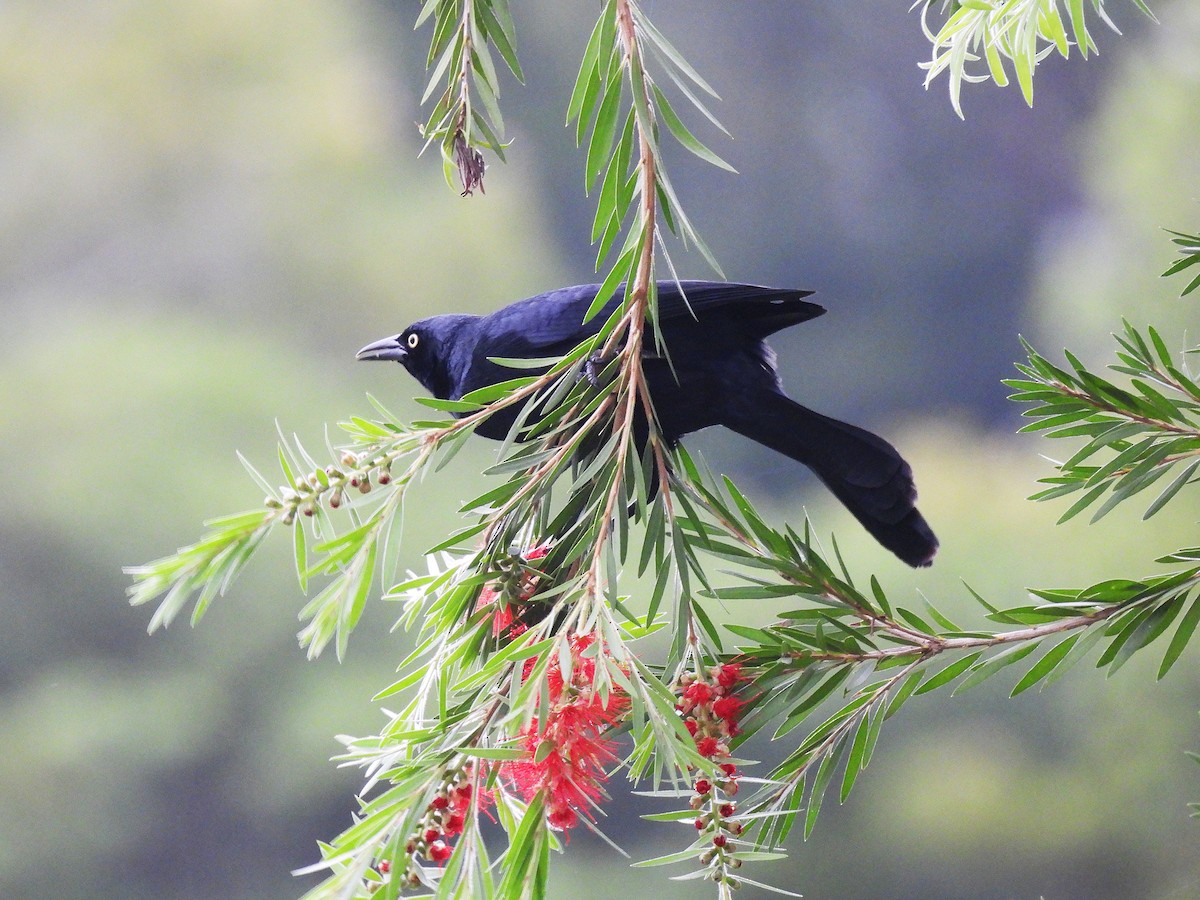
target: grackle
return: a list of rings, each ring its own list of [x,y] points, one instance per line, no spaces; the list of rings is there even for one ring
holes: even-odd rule
[[[929,566],[938,548],[937,539],[915,505],[916,493],[910,466],[888,442],[870,432],[807,409],[784,395],[773,352],[764,339],[777,331],[822,315],[825,308],[805,300],[810,291],[699,281],[663,282],[657,284],[658,319],[668,359],[657,354],[655,336],[647,335],[643,363],[646,382],[662,433],[672,443],[689,433],[718,423],[808,466],[882,545],[912,566]],[[559,289],[511,304],[487,316],[446,314],[420,320],[398,334],[370,344],[358,352],[357,359],[399,361],[435,398],[455,400],[477,389],[517,376],[488,358],[544,358],[564,354],[595,333],[621,302],[620,290],[598,315],[583,322],[599,286],[585,285]],[[515,411],[501,411],[476,429],[486,437],[503,439],[515,418]]]

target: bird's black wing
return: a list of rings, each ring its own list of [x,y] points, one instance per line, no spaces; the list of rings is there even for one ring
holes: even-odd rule
[[[490,347],[502,347],[512,356],[534,356],[551,351],[561,352],[595,333],[623,301],[623,292],[620,288],[598,314],[585,323],[584,319],[600,287],[593,284],[562,288],[514,303],[486,317],[484,327]],[[782,328],[814,318],[825,312],[824,307],[802,300],[813,292],[733,283],[697,281],[659,281],[657,287],[659,321],[663,322],[684,317],[702,320],[719,312],[733,313],[739,325],[755,338],[762,338]]]

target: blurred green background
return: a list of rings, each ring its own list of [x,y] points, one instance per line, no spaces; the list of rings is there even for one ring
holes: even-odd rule
[[[203,4],[170,0],[12,0],[0,5],[0,290],[5,308],[0,372],[0,464],[7,473],[0,540],[0,897],[294,897],[313,882],[289,875],[349,822],[358,775],[330,765],[335,733],[368,734],[383,721],[370,699],[406,651],[387,608],[370,609],[345,661],[307,662],[294,641],[300,605],[286,541],[275,541],[201,624],[146,637],[149,610],[128,608],[120,566],[153,559],[199,536],[201,519],[259,502],[233,451],[271,467],[276,423],[319,446],[326,424],[367,409],[366,391],[413,415],[415,386],[397,368],[354,364],[355,349],[428,313],[485,310],[554,286],[593,280],[581,158],[561,120],[595,4],[514,4],[527,83],[504,91],[512,165],[491,167],[485,195],[463,200],[445,187],[436,158],[416,159],[425,34],[411,32],[415,4],[381,0],[221,0]],[[1153,27],[1126,3],[1109,4],[1126,37],[1094,27],[1104,54],[1089,62],[1050,60],[1038,72],[1036,109],[1026,110],[1016,89],[968,88],[965,123],[954,118],[941,83],[924,93],[916,63],[928,50],[907,3],[804,4],[780,0],[733,5],[647,0],[647,12],[724,95],[718,112],[737,140],[711,142],[743,174],[726,176],[672,153],[675,185],[731,279],[815,288],[830,314],[777,340],[787,385],[810,406],[885,432],[910,458],[943,550],[933,570],[913,574],[875,547],[799,466],[727,434],[701,434],[690,444],[782,520],[810,511],[822,535],[834,531],[853,570],[877,573],[897,598],[922,593],[971,619],[962,578],[999,605],[1021,602],[1024,585],[1067,586],[1151,571],[1154,556],[1195,541],[1196,504],[1184,496],[1145,526],[1136,508],[1096,526],[1052,524],[1062,509],[1024,501],[1056,447],[1012,433],[1018,421],[999,382],[1019,357],[1018,332],[1049,353],[1066,344],[1100,365],[1120,316],[1158,325],[1176,348],[1196,308],[1156,277],[1173,255],[1161,227],[1196,228],[1200,157],[1200,11],[1194,3],[1156,2],[1163,25]],[[906,706],[845,808],[830,803],[811,841],[751,875],[817,898],[1188,898],[1200,895],[1200,858],[1185,802],[1200,799],[1200,777],[1182,751],[1200,748],[1200,655],[1192,649],[1164,683],[1154,683],[1155,651],[1110,682],[1083,666],[1049,690],[1008,701],[1006,678],[956,698],[936,694]],[[554,869],[556,897],[697,896],[694,887],[640,871],[582,832]],[[481,442],[423,489],[405,538],[409,562],[454,524],[456,502],[472,494],[494,449]],[[660,806],[619,798],[605,829],[638,858],[678,847],[686,837],[636,818]],[[706,276],[701,260],[676,254],[681,273]],[[750,607],[728,612],[749,621],[770,612]]]

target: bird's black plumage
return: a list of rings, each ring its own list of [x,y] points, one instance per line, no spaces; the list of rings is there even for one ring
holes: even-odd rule
[[[763,339],[779,330],[824,314],[824,308],[804,299],[812,292],[727,283],[687,281],[657,283],[658,322],[670,362],[654,353],[655,338],[647,339],[643,370],[661,430],[669,440],[718,423],[807,465],[881,544],[912,566],[929,565],[939,542],[915,506],[916,492],[910,467],[889,443],[868,431],[810,411],[784,395],[773,352]],[[564,354],[597,331],[621,301],[620,291],[597,316],[583,322],[599,286],[584,285],[559,289],[511,304],[487,316],[441,315],[418,321],[400,333],[362,348],[358,359],[399,361],[435,398],[457,399],[477,389],[515,377],[515,371],[492,362],[488,358],[542,358]],[[477,429],[484,436],[503,439],[516,414],[494,416]]]

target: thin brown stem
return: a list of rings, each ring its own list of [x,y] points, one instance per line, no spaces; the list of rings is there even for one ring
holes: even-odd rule
[[[901,646],[851,653],[842,653],[797,651],[791,654],[793,659],[806,661],[827,661],[853,663],[906,657],[911,656],[923,661],[946,651],[958,651],[990,648],[1007,644],[1035,641],[1057,634],[1092,625],[1105,620],[1129,606],[1128,601],[1104,607],[1092,613],[1063,619],[1037,626],[989,635],[948,638],[924,634],[907,629],[908,633],[920,635],[917,645]]]
[[[618,378],[618,390],[623,402],[618,406],[613,428],[619,436],[613,479],[601,518],[588,575],[588,593],[596,591],[604,548],[611,537],[614,517],[623,486],[625,469],[639,402],[643,402],[651,440],[657,444],[653,415],[645,388],[642,358],[647,310],[653,276],[654,249],[657,209],[657,170],[651,137],[646,131],[647,124],[634,117],[639,149],[638,176],[638,227],[642,232],[639,258],[633,282],[626,286],[626,311],[604,348],[605,353],[612,352],[623,331],[625,342],[621,352],[622,368]],[[618,34],[623,48],[625,68],[630,69],[641,64],[636,22],[630,4],[625,0],[617,0],[615,9]],[[642,107],[649,108],[650,98],[645,92],[643,79]],[[631,86],[638,91],[638,81],[631,77]]]
[[[1060,393],[1084,403],[1100,412],[1106,413],[1160,430],[1195,438],[1200,439],[1200,431],[1193,427],[1187,427],[1176,425],[1157,419],[1130,412],[1099,400],[1095,396],[1056,382],[1052,386]]]

